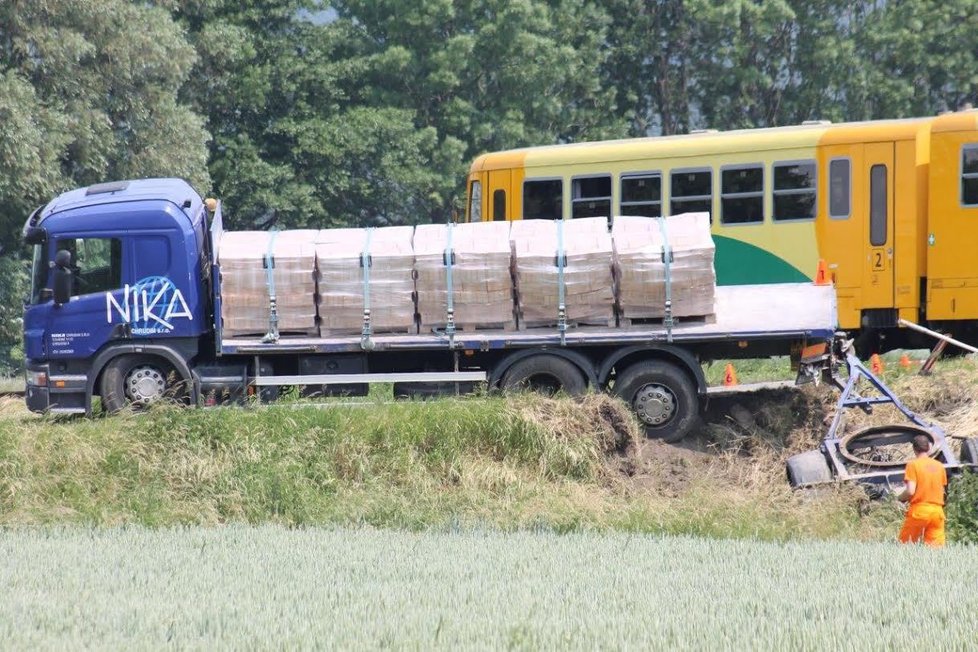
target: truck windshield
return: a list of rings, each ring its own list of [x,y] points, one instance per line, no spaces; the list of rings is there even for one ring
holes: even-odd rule
[[[40,302],[40,298],[41,290],[46,286],[47,280],[48,265],[45,254],[45,249],[44,245],[34,244],[31,285],[31,304],[36,304]]]

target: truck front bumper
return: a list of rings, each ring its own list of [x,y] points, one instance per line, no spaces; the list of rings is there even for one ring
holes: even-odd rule
[[[49,365],[29,362],[26,366],[27,382],[25,396],[28,409],[34,412],[64,414],[84,414],[87,410],[86,391],[88,379],[85,374],[73,374],[51,375]]]
[[[33,364],[28,362],[26,366],[26,388],[25,395],[26,405],[29,410],[33,412],[42,413],[46,412],[50,406],[50,391],[48,385],[49,380],[48,365],[44,364]],[[42,385],[36,384],[41,376],[44,380]]]

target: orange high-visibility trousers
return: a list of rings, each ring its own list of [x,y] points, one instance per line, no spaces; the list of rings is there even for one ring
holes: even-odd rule
[[[922,541],[928,546],[939,547],[945,545],[945,514],[942,506],[928,503],[919,503],[908,507],[904,524],[899,535],[899,541],[903,543],[918,543]]]

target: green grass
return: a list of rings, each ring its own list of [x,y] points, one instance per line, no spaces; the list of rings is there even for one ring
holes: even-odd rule
[[[23,376],[14,376],[0,375],[0,393],[5,392],[21,391],[25,389],[25,382]]]
[[[738,382],[742,384],[747,383],[788,380],[794,380],[797,373],[791,370],[789,357],[784,356],[767,358],[736,360],[717,360],[703,365],[708,385],[713,386],[722,385],[724,380],[726,366],[728,363],[733,364]]]
[[[784,476],[784,460],[791,454],[816,447],[837,395],[825,388],[764,393],[711,402],[710,424],[686,448],[642,443],[634,420],[621,403],[600,395],[581,400],[486,396],[425,402],[391,401],[382,390],[355,406],[288,401],[270,407],[197,410],[166,408],[109,418],[61,419],[30,416],[17,399],[0,402],[0,526],[68,524],[106,526],[129,524],[151,526],[279,523],[290,526],[370,526],[416,530],[457,525],[511,530],[544,527],[557,531],[602,530],[773,540],[832,539],[891,541],[899,528],[902,513],[892,501],[870,501],[859,487],[839,486],[820,490],[816,497],[790,490]],[[934,376],[922,379],[890,364],[885,375],[909,406],[940,421],[953,434],[978,436],[978,376],[973,359],[942,362]],[[968,491],[959,492],[964,510],[954,520],[964,523],[975,511]],[[737,421],[725,409],[733,400],[753,422]],[[951,529],[953,540],[974,539],[973,533]],[[867,416],[855,413],[852,428],[864,426]],[[872,418],[889,419],[882,408]]]
[[[817,502],[791,491],[784,480],[782,462],[772,458],[764,469],[747,460],[732,459],[715,468],[703,463],[686,467],[620,453],[638,435],[634,422],[621,403],[600,395],[581,401],[527,397],[484,397],[426,402],[387,402],[323,409],[297,403],[259,409],[188,410],[168,408],[110,418],[61,420],[32,417],[13,404],[0,412],[0,524],[168,525],[272,522],[300,526],[334,524],[420,529],[457,524],[512,529],[542,526],[558,530],[606,529],[722,537],[890,539],[896,531],[899,514],[890,504],[868,504],[860,490],[847,487],[826,490]],[[754,478],[742,481],[723,475],[730,465]],[[659,484],[676,478],[683,482],[664,489]]]
[[[0,639],[8,649],[216,649],[731,649],[835,650],[840,649],[971,649],[975,644],[974,615],[978,610],[978,547],[949,547],[944,550],[846,542],[770,543],[591,532],[560,536],[545,531],[508,533],[463,529],[418,533],[349,529],[261,527],[172,529],[13,529],[0,535],[0,573],[5,597],[0,603]]]

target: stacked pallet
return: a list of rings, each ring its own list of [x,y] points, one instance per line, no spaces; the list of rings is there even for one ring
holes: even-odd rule
[[[417,305],[421,332],[444,328],[447,324],[449,271],[451,272],[453,308],[456,326],[463,330],[483,328],[511,329],[515,327],[509,222],[482,222],[454,225],[422,225],[415,228],[413,239],[417,285]]]
[[[529,220],[514,222],[511,229],[514,274],[520,329],[554,325],[558,322],[561,288],[562,284],[568,325],[594,325],[611,326],[615,324],[612,264],[612,244],[606,217],[595,217],[569,221]],[[558,263],[563,259],[562,273]]]
[[[270,290],[275,292],[278,321],[277,326],[279,333],[313,335],[317,333],[316,310],[316,256],[313,242],[317,231],[296,230],[277,232],[227,232],[223,236],[219,253],[222,285],[222,332],[229,337],[248,335],[264,335],[272,330],[270,307]],[[272,266],[270,279],[267,266],[269,260]]]
[[[710,319],[714,313],[714,302],[716,278],[713,264],[715,247],[710,232],[709,214],[705,213],[687,213],[664,218],[664,229],[657,218],[637,217],[619,217],[615,219],[612,230],[614,245],[614,267],[618,291],[618,304],[622,325],[627,325],[644,320],[658,320],[665,317],[666,287],[666,267],[663,256],[664,247],[668,245],[673,252],[670,265],[672,317],[692,317]]]
[[[369,304],[372,332],[416,333],[414,295],[414,257],[412,245],[413,228],[408,226],[370,229],[349,228],[320,230],[314,239],[319,271],[319,313],[322,336],[361,333],[364,325],[364,308]]]

